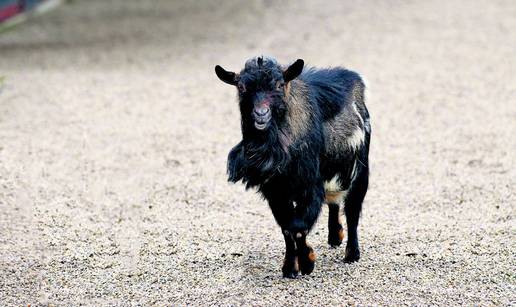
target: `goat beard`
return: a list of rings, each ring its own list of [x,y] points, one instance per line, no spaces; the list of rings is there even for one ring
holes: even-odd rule
[[[289,147],[292,142],[291,137],[284,131],[273,123],[265,133],[244,139],[229,152],[227,169],[230,182],[237,182],[241,180],[246,185],[246,189],[260,185],[264,183],[273,176],[284,172],[290,160]]]

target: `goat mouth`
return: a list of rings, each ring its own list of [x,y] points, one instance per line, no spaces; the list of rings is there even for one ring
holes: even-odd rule
[[[263,130],[267,128],[269,122],[268,121],[266,122],[260,123],[262,122],[255,121],[254,125],[256,129],[261,130]]]
[[[271,119],[270,112],[268,115],[264,116],[254,116],[254,125],[256,129],[261,130],[265,130],[269,125]]]

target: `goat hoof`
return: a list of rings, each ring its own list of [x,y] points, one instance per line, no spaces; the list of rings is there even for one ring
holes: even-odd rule
[[[305,255],[299,257],[299,266],[300,270],[303,275],[309,275],[314,270],[316,257],[314,250],[310,247],[308,247],[307,252],[303,254]]]
[[[328,244],[332,247],[337,247],[341,245],[344,238],[344,231],[342,227],[339,228],[341,229],[335,230],[330,230],[330,232],[328,234]]]
[[[283,272],[283,277],[286,278],[292,279],[296,279],[298,275],[298,272],[296,271],[292,271],[290,272]]]
[[[358,246],[356,247],[348,247],[350,246],[346,247],[346,254],[344,260],[346,263],[350,263],[358,261],[360,258],[360,252]]]
[[[315,265],[315,262],[306,261],[306,262],[303,261],[301,265],[300,263],[300,268],[302,275],[307,275],[311,274],[314,269]]]
[[[297,277],[299,272],[299,267],[298,258],[296,257],[286,257],[284,261],[283,268],[282,266],[283,277],[293,279]]]

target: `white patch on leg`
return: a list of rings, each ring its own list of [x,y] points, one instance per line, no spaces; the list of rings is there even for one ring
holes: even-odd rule
[[[330,181],[326,181],[324,184],[325,192],[325,202],[328,203],[341,203],[346,196],[347,194],[347,190],[343,191],[339,182],[339,178],[336,174]]]
[[[344,200],[347,196],[349,190],[345,190],[340,193],[342,193],[341,196],[341,200]]]
[[[324,184],[324,187],[325,191],[330,192],[337,192],[341,191],[341,188],[339,183],[339,179],[338,175],[335,175],[330,181],[326,181]]]

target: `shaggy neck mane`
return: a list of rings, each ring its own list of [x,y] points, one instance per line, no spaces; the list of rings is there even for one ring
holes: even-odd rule
[[[275,175],[283,173],[289,162],[291,157],[290,146],[307,131],[310,119],[310,107],[307,103],[307,97],[308,93],[306,85],[302,81],[294,80],[287,85],[286,92],[286,117],[282,124],[273,122],[266,132],[257,132],[243,127],[244,137],[242,141],[236,146],[231,151],[228,158],[228,167],[229,181],[235,182],[242,180],[248,188],[260,185],[264,183],[270,178]]]
[[[280,174],[285,168],[290,160],[290,156],[288,147],[290,142],[290,138],[274,124],[269,127],[267,132],[262,135],[258,135],[248,139],[246,138],[236,148],[239,153],[237,158],[238,162],[234,165],[233,172],[228,168],[230,175],[229,181],[236,181],[241,180],[245,183],[247,188],[259,185],[266,182],[266,180],[276,174]],[[230,160],[228,167],[231,163],[232,150],[230,154]],[[231,173],[238,174],[235,178]]]

